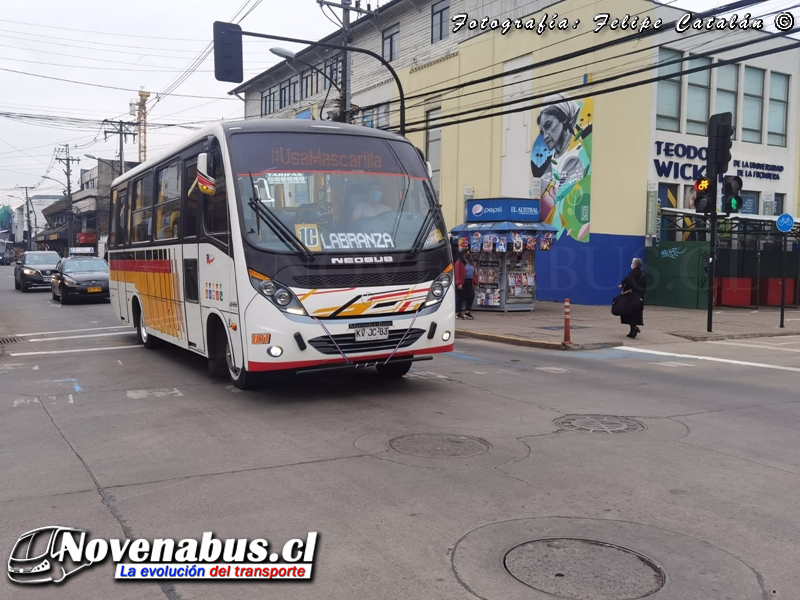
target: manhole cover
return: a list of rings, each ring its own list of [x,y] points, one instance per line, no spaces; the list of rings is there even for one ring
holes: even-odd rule
[[[587,432],[612,433],[625,433],[639,431],[646,429],[645,425],[633,419],[619,416],[599,415],[566,415],[555,420],[554,423],[561,428],[568,430]]]
[[[458,435],[436,434],[412,434],[395,438],[389,441],[389,446],[396,451],[405,454],[429,458],[463,458],[475,456],[486,453],[491,449],[491,445],[484,440],[472,437]]]
[[[519,581],[535,589],[564,598],[579,600],[635,600],[651,595],[663,587],[665,580],[665,573],[655,562],[632,550],[596,541],[564,538],[556,538],[532,541],[516,546],[505,556],[505,565],[508,572]]]

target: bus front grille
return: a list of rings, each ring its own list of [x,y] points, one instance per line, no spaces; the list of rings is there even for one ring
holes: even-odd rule
[[[327,336],[322,336],[309,340],[308,344],[323,354],[339,354],[336,345],[344,354],[389,350],[393,350],[408,331],[408,333],[399,348],[408,347],[418,340],[424,333],[423,329],[415,328],[410,330],[393,330],[389,332],[389,336],[387,340],[364,341],[355,342],[355,333],[334,335],[332,340]]]
[[[384,286],[422,283],[433,279],[427,271],[410,271],[408,272],[381,272],[350,274],[300,275],[293,276],[295,285],[308,289],[335,288],[342,287]]]

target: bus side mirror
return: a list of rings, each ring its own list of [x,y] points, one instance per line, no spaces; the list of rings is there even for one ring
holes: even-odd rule
[[[206,176],[209,174],[208,166],[208,160],[209,154],[204,152],[205,153],[200,153],[197,157],[197,172],[202,174]]]
[[[433,172],[432,166],[430,162],[428,161],[425,162],[427,171],[429,178],[432,178]]]

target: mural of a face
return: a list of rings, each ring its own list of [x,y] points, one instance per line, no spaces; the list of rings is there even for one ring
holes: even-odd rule
[[[555,150],[558,155],[564,150],[569,140],[570,134],[562,122],[557,119],[555,115],[551,114],[544,114],[540,121],[540,130],[546,145],[549,150]]]

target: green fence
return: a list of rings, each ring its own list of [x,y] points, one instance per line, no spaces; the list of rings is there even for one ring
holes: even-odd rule
[[[708,298],[708,275],[706,270],[709,248],[708,242],[677,242],[663,241],[656,246],[646,248],[645,259],[646,267],[645,271],[647,287],[646,298],[647,304],[681,308],[706,309]]]

